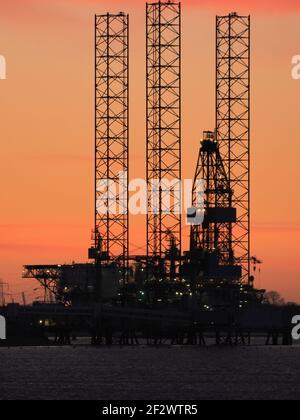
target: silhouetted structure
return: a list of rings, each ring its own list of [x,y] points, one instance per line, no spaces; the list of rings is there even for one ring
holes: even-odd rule
[[[204,342],[203,329],[215,332],[217,343],[223,340],[228,344],[245,340],[245,329],[259,324],[256,319],[265,291],[255,290],[250,272],[250,174],[249,170],[250,148],[250,18],[233,13],[216,18],[216,126],[214,131],[205,131],[201,142],[194,180],[191,212],[188,219],[197,218],[191,224],[190,249],[182,254],[181,161],[181,5],[175,1],[160,1],[146,6],[146,92],[148,213],[147,218],[147,255],[129,255],[128,216],[128,184],[129,50],[129,18],[125,13],[100,15],[95,17],[95,86],[96,90],[95,117],[95,229],[90,256],[94,264],[63,266],[26,266],[25,277],[35,278],[48,288],[58,301],[70,306],[70,312],[84,317],[80,304],[95,317],[94,341],[100,343],[105,334],[107,344],[111,342],[114,319],[122,332],[120,343],[136,342],[135,331],[143,330],[149,342],[160,343],[163,335],[171,337],[172,342],[183,342],[186,335],[188,343]],[[271,330],[279,331],[286,322],[275,320],[279,312],[272,311]],[[102,187],[108,188],[107,182],[119,188],[110,190],[103,203]],[[201,179],[203,183],[200,200],[196,186]],[[196,221],[199,214],[203,216],[203,221]],[[101,200],[106,210],[98,206]],[[252,257],[254,265],[260,261]],[[127,175],[120,178],[120,173]]]
[[[173,279],[178,278],[181,252],[181,196],[180,192],[181,172],[181,8],[180,3],[170,1],[147,4],[146,17],[147,47],[146,45],[147,57],[147,181],[148,189],[147,240],[148,273],[157,277]]]
[[[216,21],[216,139],[219,145],[225,170],[232,193],[229,206],[236,209],[236,222],[227,225],[227,232],[223,228],[224,242],[229,245],[228,252],[234,253],[229,257],[242,267],[242,281],[248,283],[250,276],[250,143],[250,128],[249,124],[250,114],[250,16],[238,16],[235,12],[225,16],[217,16]]]
[[[125,13],[114,14],[96,15],[95,20],[95,183],[95,212],[94,255],[90,252],[90,256],[95,258],[96,263],[99,263],[99,258],[106,263],[117,261],[124,280],[127,274],[129,241],[128,234],[129,215],[128,210],[128,182],[129,160],[128,148],[129,134],[128,129],[129,103],[129,17]]]

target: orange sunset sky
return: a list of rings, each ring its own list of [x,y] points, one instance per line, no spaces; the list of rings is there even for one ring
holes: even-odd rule
[[[23,264],[38,264],[80,262],[86,261],[93,220],[93,185],[94,113],[93,70],[94,14],[99,13],[124,11],[130,13],[131,120],[130,124],[131,178],[144,177],[145,170],[145,2],[141,0],[122,1],[84,0],[0,0],[0,52],[7,60],[7,80],[0,81],[0,137],[1,141],[0,182],[1,187],[0,234],[0,278],[10,285],[8,291],[15,300],[20,300],[20,293],[25,290],[28,301],[38,297],[33,290],[35,283],[21,278]],[[183,0],[183,162],[184,178],[193,177],[202,130],[214,129],[215,66],[215,15],[235,11],[252,15],[252,253],[264,261],[256,286],[278,291],[288,300],[300,302],[299,240],[300,232],[299,160],[300,152],[300,81],[291,78],[292,57],[300,54],[300,0],[253,0]],[[131,252],[145,252],[145,217],[136,217],[131,220]]]

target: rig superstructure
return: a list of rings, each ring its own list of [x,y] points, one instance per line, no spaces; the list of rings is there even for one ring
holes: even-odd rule
[[[250,236],[250,17],[234,13],[216,18],[216,90],[215,127],[210,131],[204,131],[195,172],[191,206],[188,211],[187,222],[190,226],[190,247],[185,252],[182,248],[183,209],[180,197],[182,176],[181,71],[181,4],[177,1],[160,1],[146,4],[146,176],[148,189],[146,255],[130,255],[129,248],[129,94],[129,17],[126,13],[95,15],[95,220],[92,246],[89,250],[89,257],[93,262],[86,264],[47,266],[25,266],[23,277],[37,279],[45,290],[45,300],[58,302],[71,307],[75,305],[101,305],[109,303],[114,307],[168,310],[182,308],[193,313],[209,313],[208,323],[214,319],[214,313],[225,310],[229,313],[238,313],[249,306],[261,304],[263,291],[255,289],[251,269]],[[119,185],[115,192],[107,194],[105,211],[99,208],[98,198],[102,194],[101,189],[108,181]],[[171,192],[171,208],[166,210],[164,197],[168,193],[170,180],[174,183]],[[202,195],[198,193],[196,185],[202,181]]]

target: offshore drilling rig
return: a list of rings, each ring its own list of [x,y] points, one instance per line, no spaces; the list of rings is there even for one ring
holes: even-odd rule
[[[130,255],[129,248],[129,54],[129,17],[126,13],[95,15],[95,217],[92,246],[89,250],[89,258],[95,262],[88,264],[37,266],[24,266],[24,278],[36,278],[43,287],[48,298],[69,305],[112,302],[116,305],[167,308],[183,304],[187,308],[210,311],[225,309],[235,311],[260,301],[263,291],[256,290],[251,272],[250,237],[250,17],[233,14],[216,17],[216,94],[215,127],[212,131],[205,131],[200,146],[190,207],[186,220],[190,226],[190,246],[188,251],[182,251],[182,215],[181,190],[182,170],[181,141],[182,135],[181,112],[181,4],[176,1],[160,1],[146,4],[146,147],[147,151],[146,174],[148,190],[147,235],[147,255]],[[106,211],[100,211],[97,204],[100,194],[99,185],[108,180],[118,187],[107,196]],[[165,208],[165,195],[170,194],[169,181],[174,185],[171,191],[171,208]],[[199,202],[196,184],[201,179],[203,183],[203,194]],[[119,207],[118,215],[115,210],[115,202]]]

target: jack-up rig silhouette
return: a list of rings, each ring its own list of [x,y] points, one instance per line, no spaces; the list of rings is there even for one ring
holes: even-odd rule
[[[281,310],[262,305],[264,291],[255,288],[253,270],[260,261],[250,254],[250,17],[234,13],[216,17],[216,86],[215,127],[210,131],[204,131],[195,172],[193,191],[187,217],[190,228],[190,245],[187,251],[182,251],[182,212],[178,200],[182,176],[181,77],[181,4],[175,0],[146,4],[146,171],[148,190],[147,236],[147,255],[131,255],[129,243],[129,93],[129,17],[126,13],[95,15],[95,222],[92,246],[89,250],[90,264],[24,266],[23,277],[37,280],[45,289],[45,304],[35,305],[28,311],[55,324],[68,315],[80,325],[92,324],[94,329],[93,342],[100,343],[104,337],[110,345],[115,331],[121,332],[120,339],[122,343],[137,342],[138,334],[146,336],[149,342],[161,342],[163,337],[168,337],[174,342],[204,343],[204,331],[216,334],[216,342],[244,342],[251,332],[268,331],[275,344],[281,331],[288,344],[288,327]],[[97,202],[100,194],[97,187],[105,179],[118,186],[113,197],[108,197],[106,213],[98,211]],[[164,184],[165,180],[172,180],[171,209],[166,210],[164,197],[171,192]],[[203,180],[203,196],[200,204],[196,186],[198,180]],[[125,207],[116,215],[110,200]],[[153,191],[152,183],[155,179],[159,181],[157,191]],[[158,200],[156,210],[152,208],[153,198]],[[203,217],[200,224],[195,222],[200,212]],[[125,179],[120,179],[119,173],[127,173]]]

